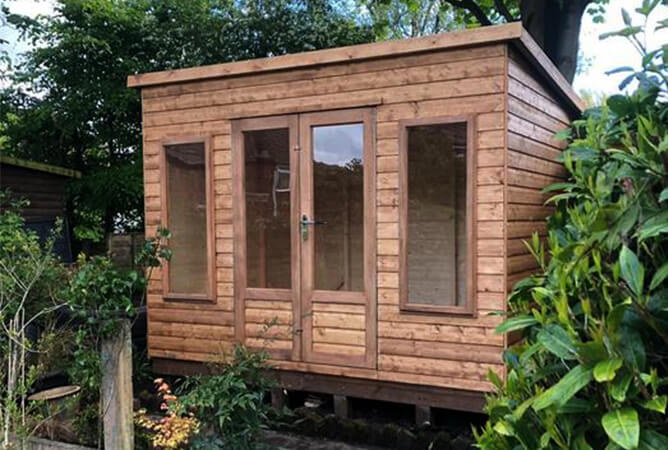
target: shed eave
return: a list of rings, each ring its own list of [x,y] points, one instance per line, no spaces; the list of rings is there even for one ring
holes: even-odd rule
[[[335,48],[235,62],[172,70],[132,75],[128,76],[127,87],[137,88],[236,76],[243,76],[281,70],[289,70],[314,66],[420,53],[425,52],[499,43],[511,43],[519,48],[536,66],[552,87],[557,90],[575,112],[581,112],[584,108],[583,102],[540,47],[523,27],[519,21],[505,24],[488,26],[460,31],[443,33],[416,38],[395,40]]]
[[[349,46],[235,62],[133,75],[128,75],[127,87],[142,87],[233,76],[246,75],[279,70],[302,68],[312,66],[362,60],[468,46],[496,43],[521,38],[522,26],[518,21],[513,23],[490,26],[454,32],[443,33],[416,38],[394,40]]]
[[[0,165],[10,165],[24,168],[66,177],[75,178],[81,178],[81,172],[76,170],[55,166],[34,161],[31,161],[13,157],[0,155]]]

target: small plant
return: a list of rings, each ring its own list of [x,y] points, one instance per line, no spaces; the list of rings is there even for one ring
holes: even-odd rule
[[[254,351],[237,344],[230,358],[211,365],[212,375],[191,377],[186,379],[178,390],[182,393],[181,401],[184,407],[195,412],[207,428],[208,434],[203,433],[193,442],[194,447],[203,449],[230,448],[242,450],[254,448],[259,433],[266,419],[270,407],[264,403],[265,392],[272,386],[272,382],[264,373],[269,368],[267,361],[268,355],[263,351]]]
[[[148,434],[148,438],[154,449],[175,450],[185,448],[193,436],[199,432],[200,423],[193,414],[188,412],[177,396],[173,394],[168,384],[163,379],[159,378],[154,381],[161,401],[160,409],[165,411],[165,416],[157,417],[149,415],[145,409],[141,409],[135,413],[135,423]]]

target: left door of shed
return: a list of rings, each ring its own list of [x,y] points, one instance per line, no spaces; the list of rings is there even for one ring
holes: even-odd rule
[[[236,339],[250,347],[266,349],[275,359],[301,361],[300,267],[298,226],[299,196],[297,173],[299,169],[298,138],[298,115],[277,116],[235,120],[232,124],[234,234],[235,307]]]

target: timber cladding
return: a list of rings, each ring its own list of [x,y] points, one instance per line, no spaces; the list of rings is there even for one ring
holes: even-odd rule
[[[129,85],[142,87],[146,234],[152,237],[165,216],[164,149],[169,142],[207,141],[210,188],[210,265],[215,296],[212,302],[165,298],[163,274],[157,271],[150,281],[148,303],[149,356],[160,360],[207,361],[231,348],[239,340],[252,347],[265,347],[271,352],[276,368],[290,371],[479,392],[492,390],[486,374],[491,370],[504,377],[501,355],[508,339],[493,332],[501,318],[488,313],[505,309],[505,296],[512,283],[536,268],[521,242],[535,231],[545,235],[544,218],[550,213],[540,189],[564,176],[555,159],[562,147],[552,136],[579,112],[580,102],[520,27],[515,24],[419,39],[336,49],[277,58],[129,77]],[[468,243],[467,308],[409,308],[402,299],[405,286],[402,187],[405,183],[403,134],[407,125],[451,122],[458,117],[467,124],[467,179]],[[330,218],[329,229],[351,238],[337,257],[352,262],[339,268],[342,289],[318,290],[318,283],[333,283],[312,259],[308,234],[311,227],[300,223],[316,207],[335,210],[337,202],[313,204],[312,186],[304,182],[322,169],[311,163],[312,125],[364,123],[360,140],[364,157],[364,186],[351,179],[348,186],[364,196],[363,213],[350,228]],[[250,201],[245,200],[244,131],[263,128],[263,123],[289,131],[289,155],[280,163],[289,164],[290,182],[281,190],[280,170],[274,174],[274,194],[256,193]],[[275,209],[269,220],[290,220],[291,256],[273,256],[275,264],[283,264],[274,276],[290,282],[286,289],[271,288],[271,276],[262,289],[249,284],[247,258],[255,258],[253,264],[271,267],[272,253],[250,254],[245,246],[249,239],[272,239],[264,235],[248,235],[244,219],[260,214],[251,208]],[[314,243],[331,249],[336,244],[325,240]],[[316,280],[304,270],[315,266]],[[341,175],[328,168],[328,179]],[[270,157],[258,151],[256,160]],[[362,267],[363,279],[353,277]],[[271,171],[257,172],[271,178]],[[352,209],[360,202],[353,196]]]

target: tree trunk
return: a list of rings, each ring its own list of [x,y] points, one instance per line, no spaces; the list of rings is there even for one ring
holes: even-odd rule
[[[587,6],[593,0],[522,0],[520,7],[522,21],[523,25],[543,49],[567,80],[572,83],[577,68],[580,28],[583,15]]]

